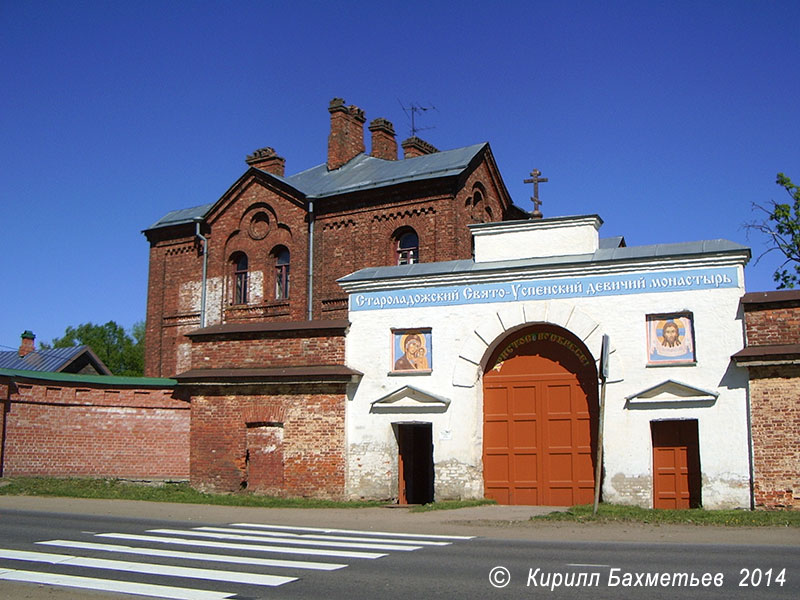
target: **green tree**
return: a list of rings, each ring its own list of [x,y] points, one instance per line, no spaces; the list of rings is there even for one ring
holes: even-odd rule
[[[110,370],[114,375],[125,376],[142,376],[144,368],[144,335],[145,327],[144,322],[138,322],[133,325],[130,334],[122,327],[112,320],[102,325],[96,325],[90,322],[73,327],[68,325],[63,336],[55,339],[49,344],[44,343],[40,345],[41,349],[88,345]]]
[[[769,238],[767,251],[759,259],[769,252],[776,250],[782,254],[785,260],[776,270],[772,278],[779,284],[777,289],[794,288],[800,281],[800,187],[794,184],[791,179],[782,173],[778,173],[776,183],[784,189],[792,200],[786,203],[779,203],[773,200],[767,207],[757,204],[753,205],[754,209],[766,214],[766,220],[747,224],[746,228],[760,232]]]

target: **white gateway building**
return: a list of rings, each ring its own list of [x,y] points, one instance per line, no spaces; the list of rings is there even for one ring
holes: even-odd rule
[[[724,239],[626,248],[623,238],[600,239],[598,215],[472,225],[475,259],[362,269],[338,281],[348,293],[350,327],[346,340],[346,365],[364,374],[349,390],[346,415],[347,495],[354,498],[395,498],[402,503],[486,497],[508,504],[568,505],[592,502],[598,477],[603,501],[649,507],[750,507],[747,373],[730,359],[745,346],[741,302],[744,291],[744,266],[751,256],[748,248]]]

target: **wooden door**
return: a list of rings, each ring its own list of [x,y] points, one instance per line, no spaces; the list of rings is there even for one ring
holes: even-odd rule
[[[495,375],[484,380],[484,494],[502,504],[565,506],[592,502],[594,490],[594,455],[591,431],[592,421],[588,398],[573,373],[514,376]]]
[[[651,423],[653,447],[653,468],[654,508],[667,509],[693,508],[701,506],[701,480],[697,420],[683,420],[681,421],[655,421]]]
[[[538,420],[539,416],[538,386],[532,384],[526,378],[518,379],[500,382],[494,381],[484,386],[484,437],[483,441],[484,495],[500,504],[539,504],[540,471],[539,456],[541,440]]]
[[[405,424],[397,424],[398,452],[398,504],[426,504],[434,501],[434,479],[432,427],[429,423],[410,423]]]
[[[499,343],[484,374],[484,427],[483,434],[484,494],[502,504],[567,505],[593,502],[596,452],[597,408],[597,372],[593,358],[582,341],[565,329],[547,324],[538,324],[512,333]]]

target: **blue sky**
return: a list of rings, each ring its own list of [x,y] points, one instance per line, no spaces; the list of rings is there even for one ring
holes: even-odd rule
[[[329,125],[328,102],[337,96],[364,109],[368,121],[381,116],[393,122],[401,140],[409,136],[410,122],[402,105],[435,106],[419,118],[420,136],[443,150],[488,140],[514,202],[530,211],[531,186],[522,183],[534,167],[550,180],[539,187],[545,217],[598,213],[604,220],[601,236],[624,235],[629,245],[725,238],[752,246],[755,259],[764,251],[764,240],[741,227],[758,216],[750,204],[786,199],[774,181],[779,170],[800,181],[800,3],[743,1],[461,2],[116,2],[0,2],[0,187],[2,214],[0,346],[17,348],[21,331],[31,328],[41,343],[62,335],[67,325],[114,320],[127,328],[145,316],[149,244],[140,232],[170,210],[216,201],[245,170],[245,155],[269,145],[286,158],[287,175],[324,162]],[[769,255],[746,268],[747,291],[772,290],[778,255]]]

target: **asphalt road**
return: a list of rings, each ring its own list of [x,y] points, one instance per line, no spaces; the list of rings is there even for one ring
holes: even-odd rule
[[[68,588],[46,583],[22,583],[2,578],[23,572],[117,581],[146,586],[189,589],[189,599],[213,598],[358,599],[456,598],[463,599],[542,597],[557,598],[737,598],[800,599],[800,540],[795,532],[762,530],[749,541],[718,530],[703,534],[698,527],[691,539],[662,541],[670,528],[616,530],[617,539],[597,540],[597,530],[587,529],[584,538],[573,539],[573,528],[532,527],[524,521],[476,519],[474,514],[513,517],[519,512],[481,511],[458,514],[414,515],[395,509],[332,511],[261,511],[139,503],[60,502],[69,512],[52,510],[59,500],[16,500],[0,502],[0,598],[39,600],[116,599],[142,596]],[[173,571],[168,576],[158,572],[165,567]],[[254,581],[233,581],[254,576]],[[350,531],[324,531],[333,527]],[[653,539],[641,540],[647,532]]]

